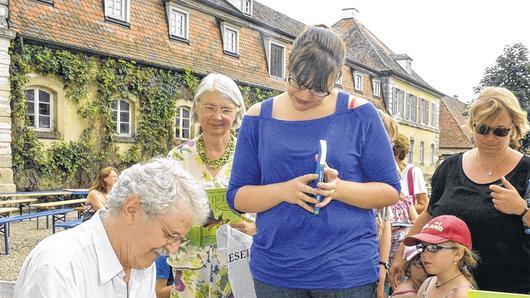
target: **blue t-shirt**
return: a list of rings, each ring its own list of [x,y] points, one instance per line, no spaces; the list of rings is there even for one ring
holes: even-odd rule
[[[379,115],[373,105],[368,103],[352,109],[348,108],[349,94],[339,92],[335,113],[322,118],[300,121],[286,121],[272,118],[273,99],[268,99],[261,104],[260,116],[245,116],[239,134],[227,197],[229,205],[234,209],[235,196],[240,187],[247,185],[264,185],[282,182],[313,172],[315,168],[315,156],[319,149],[321,139],[327,140],[327,162],[330,167],[339,171],[339,177],[344,180],[359,182],[385,182],[400,192],[400,183],[390,143]],[[250,263],[252,274],[257,280],[280,287],[318,289],[343,289],[373,283],[378,279],[378,244],[373,210],[359,208],[334,200],[316,216],[298,206],[284,202],[268,210],[257,214],[257,233],[254,237],[251,253]]]
[[[166,285],[172,285],[174,281],[172,270],[167,261],[168,256],[159,256],[156,260],[156,265],[155,263],[156,269],[156,279],[167,279],[167,281]]]

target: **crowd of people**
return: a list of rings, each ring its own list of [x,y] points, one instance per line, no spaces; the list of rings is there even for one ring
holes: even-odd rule
[[[516,150],[519,141],[528,130],[527,114],[511,91],[498,87],[486,88],[470,107],[468,125],[474,136],[475,148],[447,158],[432,176],[430,197],[420,168],[404,162],[410,149],[409,138],[400,132],[392,118],[367,101],[334,88],[344,64],[346,49],[343,41],[334,31],[324,26],[313,26],[305,29],[295,40],[290,54],[285,92],[252,106],[246,111],[241,92],[233,80],[222,74],[210,74],[201,81],[193,100],[193,118],[200,132],[199,136],[171,150],[166,157],[133,166],[119,174],[113,167],[101,170],[89,194],[91,218],[77,228],[53,235],[39,243],[23,264],[15,289],[15,297],[183,297],[234,297],[226,269],[220,262],[214,234],[221,225],[227,224],[253,237],[249,263],[256,297],[354,297],[396,297],[466,297],[470,289],[530,294],[530,235],[524,233],[524,225],[530,226],[530,214],[524,197],[530,180],[530,158]],[[213,190],[226,190],[226,202],[235,215],[227,219],[207,194]],[[322,180],[315,172],[315,155],[320,149],[320,140],[326,140],[327,151]]]

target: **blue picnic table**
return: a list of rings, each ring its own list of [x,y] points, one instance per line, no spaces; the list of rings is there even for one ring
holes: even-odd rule
[[[45,211],[26,214],[15,216],[4,217],[0,218],[0,234],[3,234],[4,238],[4,254],[7,255],[9,254],[9,224],[12,222],[20,221],[33,218],[45,217],[48,219],[49,215],[52,217],[52,221],[53,233],[55,233],[55,227],[56,223],[66,222],[66,217],[67,213],[74,211],[74,209],[68,208],[64,208],[60,209],[57,209]]]

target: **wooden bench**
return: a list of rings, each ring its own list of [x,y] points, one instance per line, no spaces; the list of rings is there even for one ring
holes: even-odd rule
[[[22,209],[25,205],[30,211],[29,204],[38,201],[38,199],[34,198],[18,198],[20,199],[15,199],[1,200],[0,202],[0,206],[7,206],[18,205],[19,214],[22,215]]]
[[[66,230],[77,226],[82,223],[82,219],[78,219],[74,220],[57,223],[55,224],[55,228],[53,232],[55,233],[55,229],[58,228],[62,228]]]
[[[17,209],[19,208],[11,207],[2,207],[4,208],[0,208],[0,217],[7,216],[9,216],[11,212],[19,210]]]
[[[9,245],[8,241],[9,233],[9,224],[12,222],[20,221],[33,218],[46,217],[48,221],[48,216],[52,216],[52,224],[54,234],[55,232],[55,224],[58,222],[65,222],[67,213],[75,210],[68,208],[64,208],[62,209],[57,209],[39,212],[33,213],[14,216],[4,217],[0,218],[0,233],[3,233],[4,237],[4,254],[7,255],[9,254]]]
[[[63,200],[59,201],[43,203],[32,204],[31,207],[37,208],[37,210],[44,210],[53,209],[57,207],[60,207],[68,205],[82,204],[86,202],[86,197],[81,199]]]

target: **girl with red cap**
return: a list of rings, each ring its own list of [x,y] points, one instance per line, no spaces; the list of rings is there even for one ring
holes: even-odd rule
[[[477,287],[470,270],[476,267],[478,257],[472,251],[472,244],[470,231],[465,223],[460,219],[451,215],[443,215],[434,218],[423,227],[420,233],[406,238],[405,237],[404,244],[409,246],[414,245],[421,251],[421,257],[424,268],[428,274],[434,275],[424,281],[418,292],[418,297],[430,298],[453,297],[468,297],[468,291]]]

